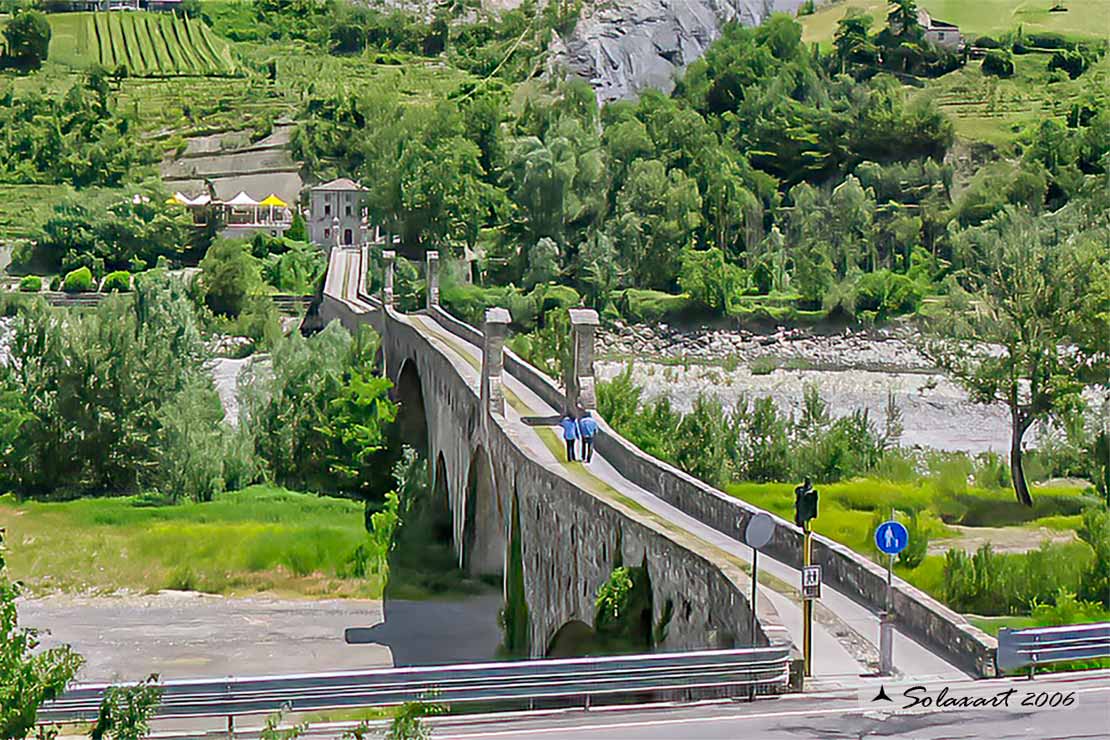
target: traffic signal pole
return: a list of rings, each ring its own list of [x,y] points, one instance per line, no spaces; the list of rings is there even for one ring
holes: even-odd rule
[[[803,673],[805,677],[812,677],[812,614],[813,600],[803,597]],[[811,532],[807,522],[803,527],[804,536],[803,545],[803,565],[808,566],[812,565],[811,556]]]

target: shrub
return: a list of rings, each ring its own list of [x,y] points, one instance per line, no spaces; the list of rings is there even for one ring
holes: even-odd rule
[[[972,45],[979,48],[992,49],[999,49],[1003,47],[1000,42],[992,37],[984,35],[977,38]]]
[[[899,563],[907,568],[912,569],[918,567],[924,560],[927,554],[929,540],[927,527],[921,520],[917,511],[912,509],[907,529],[909,537],[907,546],[898,556]]]
[[[654,290],[629,288],[621,292],[617,302],[618,309],[627,320],[638,323],[653,323],[663,321],[669,322],[698,315],[697,304],[687,295],[673,295]]]
[[[1076,45],[1060,34],[1051,32],[1032,32],[1024,34],[1024,42],[1027,47],[1043,49],[1071,49]]]
[[[977,488],[994,489],[1009,488],[1011,484],[1009,465],[1003,457],[991,450],[977,455],[972,465],[972,478]]]
[[[1015,69],[1012,57],[1009,51],[1001,50],[991,50],[986,55],[982,63],[981,69],[984,75],[990,75],[1002,78],[1006,78],[1011,77],[1014,73]]]
[[[68,293],[89,292],[93,290],[93,277],[91,272],[88,267],[81,267],[68,273],[65,277],[62,286],[62,290]]]
[[[1079,532],[1080,537],[1089,544],[1094,552],[1094,557],[1089,568],[1083,575],[1079,593],[1082,598],[1101,603],[1110,610],[1110,511],[1103,509],[1090,509],[1085,513],[1083,526]]]
[[[120,270],[109,273],[104,279],[101,285],[101,293],[122,292],[129,292],[131,287],[131,276],[129,272],[124,270]]]
[[[50,24],[43,13],[33,10],[23,10],[15,15],[1,33],[6,38],[7,55],[19,63],[37,67],[47,59],[52,32]]]
[[[752,375],[761,376],[770,375],[777,367],[776,361],[770,357],[758,357],[750,363],[749,369]]]
[[[1050,72],[1054,70],[1061,70],[1067,73],[1070,79],[1076,79],[1089,67],[1089,60],[1080,52],[1071,50],[1055,51],[1047,67]]]
[[[41,291],[42,285],[42,281],[40,277],[32,275],[27,275],[20,280],[19,289],[21,292],[36,293]]]
[[[481,326],[487,309],[493,307],[507,307],[510,288],[502,287],[483,288],[472,284],[458,284],[443,287],[441,291],[441,301],[444,307],[454,315],[473,326]]]
[[[924,296],[921,287],[907,276],[884,270],[880,270],[875,272],[864,274],[855,283],[855,307],[857,311],[872,311],[880,318],[915,312],[919,306]]]
[[[943,577],[944,600],[954,609],[984,615],[997,615],[1026,613],[1037,605],[1054,603],[1061,589],[1075,593],[1090,559],[1088,549],[1084,544],[1061,545],[1044,544],[1036,550],[1021,554],[997,554],[989,543],[983,545],[971,558],[961,551],[952,549],[946,555]]]

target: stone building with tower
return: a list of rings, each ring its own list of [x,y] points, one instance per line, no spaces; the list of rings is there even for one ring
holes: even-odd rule
[[[310,240],[314,243],[327,248],[334,246],[355,246],[366,242],[366,189],[359,184],[347,178],[339,178],[310,189],[310,207],[307,222]]]

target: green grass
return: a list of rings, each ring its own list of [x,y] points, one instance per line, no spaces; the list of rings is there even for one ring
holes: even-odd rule
[[[63,185],[18,185],[0,184],[0,237],[7,239],[31,239],[35,234],[38,227],[50,214],[53,205],[62,199],[70,188]]]
[[[1076,37],[1104,39],[1110,26],[1110,0],[919,0],[918,6],[928,11],[934,18],[958,25],[962,34],[973,38],[980,35],[997,36],[1021,26],[1025,32],[1053,32]],[[853,6],[874,18],[873,31],[885,26],[888,4],[887,0],[842,0],[821,7],[813,14],[799,19],[803,27],[803,39],[808,42],[831,43],[837,29],[837,23]],[[1051,14],[1048,9],[1062,1],[1068,12]]]
[[[157,506],[139,497],[89,498],[66,502],[18,502],[10,495],[0,496],[0,526],[7,527],[11,576],[24,581],[34,594],[53,591],[108,592],[123,589],[146,592],[169,588],[232,594],[271,591],[294,597],[380,597],[381,584],[372,580],[347,580],[336,575],[365,535],[362,506],[356,501],[296,493],[270,486],[255,486],[222,495],[212,502]]]
[[[919,511],[931,539],[954,536],[955,532],[947,524],[960,524],[964,526],[1010,526],[1031,528],[1073,529],[1081,524],[1081,511],[1091,503],[1080,488],[1072,487],[1034,487],[1035,506],[1031,509],[1018,504],[1010,490],[992,490],[969,487],[966,492],[946,493],[936,480],[925,478],[912,482],[894,482],[869,477],[839,483],[819,485],[820,513],[813,530],[864,554],[873,554],[872,522],[877,513],[887,517],[892,506],[899,510],[904,521],[906,512],[915,509]],[[728,494],[790,520],[793,516],[793,485],[786,483],[734,483],[725,487]]]

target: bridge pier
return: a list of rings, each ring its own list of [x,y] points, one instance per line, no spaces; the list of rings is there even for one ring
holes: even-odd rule
[[[597,404],[594,373],[594,358],[595,336],[599,321],[597,311],[590,309],[579,308],[569,310],[572,336],[572,361],[566,372],[565,382],[567,402],[567,413],[575,417],[580,416],[582,411],[595,409]]]
[[[430,311],[434,307],[439,305],[439,259],[438,251],[428,251],[426,254],[426,308]]]
[[[504,397],[502,385],[504,343],[510,321],[510,314],[505,308],[491,308],[486,311],[484,327],[484,341],[482,359],[482,376],[481,380],[482,406],[484,413],[500,416],[505,416]]]
[[[382,253],[384,264],[384,270],[382,292],[382,306],[392,309],[394,304],[394,266],[396,254],[394,250],[384,250]]]

